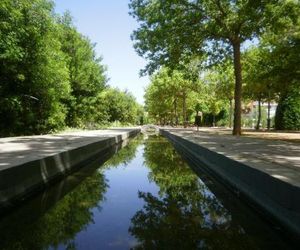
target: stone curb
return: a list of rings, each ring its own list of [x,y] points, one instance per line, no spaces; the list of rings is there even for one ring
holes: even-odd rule
[[[120,143],[123,141],[140,133],[140,129],[133,129],[128,132],[122,132],[122,134],[106,137],[99,138],[98,141],[90,143],[65,151],[39,159],[27,162],[23,164],[11,167],[0,171],[0,211],[5,210],[10,207],[35,193],[49,183],[58,179],[72,172],[97,157],[99,158],[99,154],[105,154],[105,152],[115,145]]]
[[[195,165],[212,175],[231,189],[245,198],[262,211],[271,219],[275,219],[281,226],[289,231],[298,239],[300,239],[300,188],[280,180],[240,162],[231,159],[225,156],[210,150],[200,145],[187,140],[168,131],[160,129],[160,134],[164,136],[171,141],[176,148]]]

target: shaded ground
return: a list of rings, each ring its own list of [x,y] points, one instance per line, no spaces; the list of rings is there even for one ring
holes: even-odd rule
[[[242,136],[254,138],[268,139],[275,140],[279,140],[293,142],[300,143],[300,130],[299,132],[295,131],[276,131],[270,130],[272,131],[266,131],[262,130],[256,131],[252,129],[244,129],[243,132]],[[217,134],[222,134],[226,135],[226,134],[230,135],[232,131],[231,129],[225,128],[212,128],[204,127],[199,129],[201,131]]]
[[[51,155],[55,155],[61,152],[66,151],[83,146],[109,138],[117,136],[121,136],[132,130],[131,128],[122,128],[118,129],[98,130],[85,131],[67,132],[58,134],[46,135],[32,136],[12,137],[0,138],[0,171],[14,166],[24,164],[24,163],[44,158]]]
[[[300,132],[284,132],[276,131],[272,132],[264,131],[245,131],[244,134],[244,136],[259,138],[276,140],[280,140],[293,142],[300,143]]]
[[[212,151],[216,152],[234,160],[241,162],[281,180],[296,186],[300,187],[300,149],[299,144],[294,142],[295,138],[299,137],[300,133],[278,133],[248,132],[244,133],[247,135],[239,137],[231,135],[231,129],[209,128],[201,128],[197,132],[195,128],[181,129],[167,129],[171,132],[185,139],[200,145]]]

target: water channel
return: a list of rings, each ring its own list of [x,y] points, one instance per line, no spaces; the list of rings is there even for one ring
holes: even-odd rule
[[[46,190],[0,218],[0,249],[28,249],[32,250],[45,249],[232,249],[293,249],[279,231],[255,212],[243,204],[220,184],[216,183],[204,174],[196,174],[187,164],[167,140],[159,136],[142,137],[142,135],[128,142],[129,144],[110,157],[117,148],[110,150],[106,156],[108,160],[104,163],[99,160],[94,161],[77,172],[51,186]]]

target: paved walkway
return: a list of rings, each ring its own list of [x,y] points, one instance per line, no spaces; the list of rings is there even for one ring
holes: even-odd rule
[[[68,132],[58,134],[48,135],[32,136],[14,137],[0,138],[0,171],[14,166],[24,164],[24,163],[40,159],[66,151],[73,149],[95,142],[119,135],[122,136],[133,129],[127,128],[119,128],[121,129],[98,130],[90,131]]]
[[[243,129],[242,133],[243,133],[242,137],[246,137],[257,138],[275,140],[285,141],[292,142],[296,142],[300,143],[300,131],[296,132],[297,131],[283,131],[285,132],[279,131],[275,131],[273,130],[269,131],[265,130],[261,130],[257,131],[252,129]],[[200,131],[210,133],[217,134],[232,135],[232,129],[228,128],[224,128],[214,127],[215,128],[209,127],[202,127],[201,126]]]
[[[300,144],[296,142],[290,142],[278,140],[254,138],[252,137],[238,137],[230,135],[227,130],[223,130],[203,128],[198,131],[194,129],[167,129],[167,130],[188,140],[198,144],[208,149],[245,164],[253,168],[257,169],[283,181],[291,184],[300,187]]]

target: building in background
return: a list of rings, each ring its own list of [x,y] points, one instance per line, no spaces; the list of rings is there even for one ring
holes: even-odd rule
[[[258,114],[259,105],[258,101],[253,101],[245,105],[244,105],[242,109],[243,113],[242,118],[242,126],[248,128],[255,128],[256,124],[257,124]],[[260,127],[264,129],[265,128],[267,128],[268,118],[268,103],[266,102],[262,102],[261,105],[261,120]],[[270,105],[270,128],[274,127],[274,120],[276,112],[276,109],[278,105],[276,102],[271,102]]]

